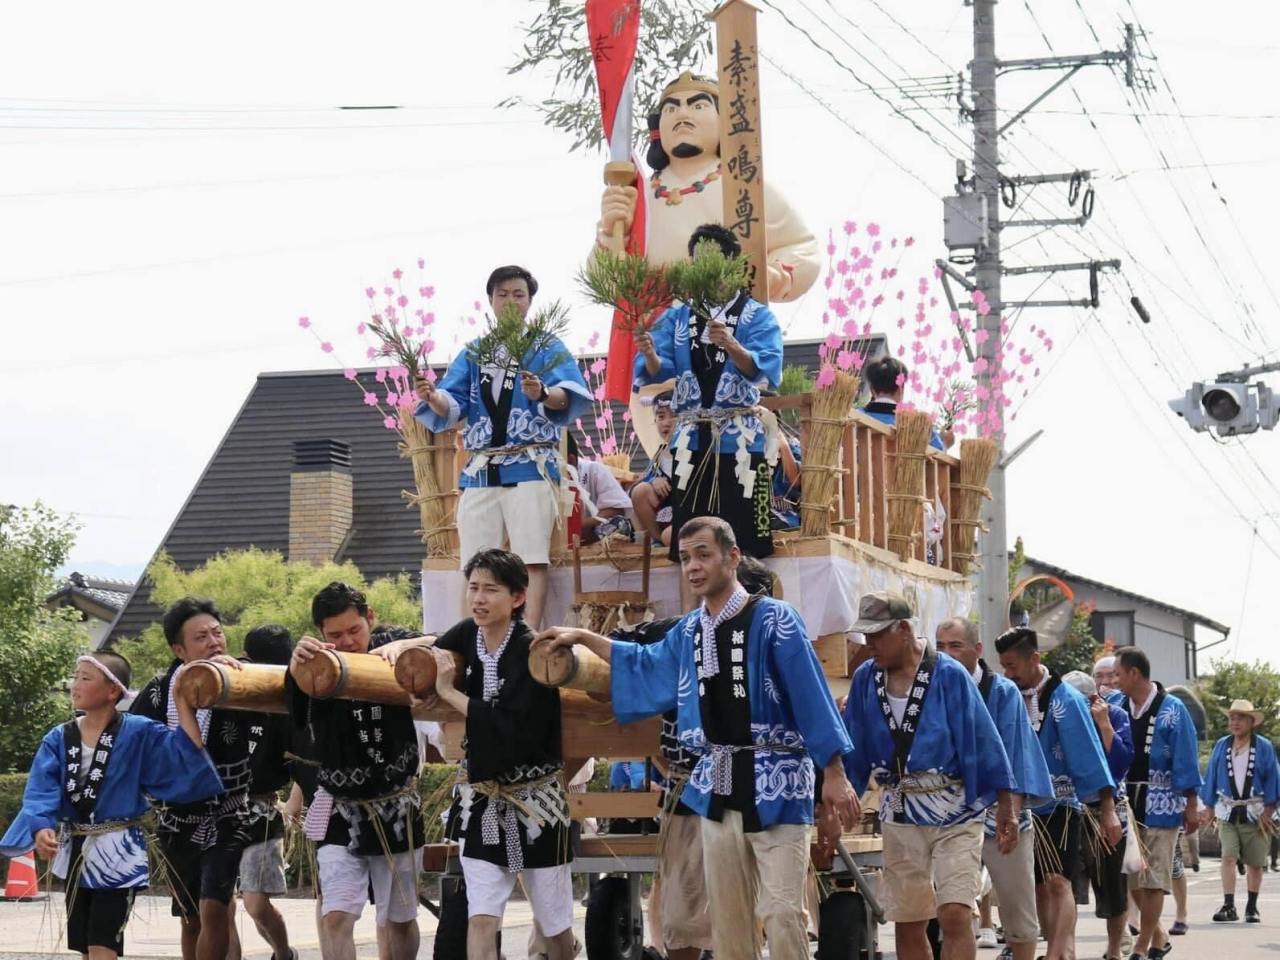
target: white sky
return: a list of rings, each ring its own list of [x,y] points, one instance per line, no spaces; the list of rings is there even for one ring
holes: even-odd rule
[[[442,322],[467,314],[493,264],[525,262],[550,296],[574,297],[572,277],[594,234],[602,156],[566,155],[569,140],[524,111],[495,111],[501,97],[550,89],[506,74],[526,20],[542,5],[518,0],[474,0],[468,4],[370,3],[359,5],[228,2],[201,12],[173,3],[14,5],[0,44],[0,499],[77,511],[86,523],[73,562],[84,570],[146,562],[261,371],[325,367],[330,362],[295,325],[301,313],[353,357],[365,286],[425,256]],[[1009,263],[1119,257],[1154,322],[1136,324],[1125,279],[1106,283],[1100,311],[1040,310],[1023,321],[1047,326],[1057,343],[1050,369],[1012,424],[1011,443],[1040,427],[1047,433],[1009,472],[1009,526],[1037,557],[1232,624],[1237,635],[1213,652],[1270,658],[1270,584],[1280,572],[1280,455],[1272,433],[1224,445],[1191,432],[1164,407],[1193,381],[1280,349],[1278,281],[1260,276],[1276,259],[1274,183],[1280,164],[1274,73],[1280,15],[1275,5],[1247,1],[1207,8],[1189,0],[1133,0],[1162,69],[1141,127],[1114,73],[1091,67],[1073,81],[1101,132],[1091,129],[1068,87],[1058,91],[1006,143],[1006,173],[1096,170],[1097,210],[1089,228],[1051,232],[1011,250]],[[966,70],[972,13],[957,0],[774,0],[817,39],[949,148],[939,149],[768,9],[760,22],[762,49],[829,102],[865,140],[769,66],[764,73],[766,169],[819,234],[849,218],[917,237],[918,272],[942,252],[940,202],[972,137],[949,103],[931,99],[916,111],[862,55],[895,81]],[[1031,4],[1057,54],[1096,51],[1085,17],[1114,50],[1131,0]],[[1048,54],[1044,40],[1023,0],[998,5],[998,53],[1008,59]],[[820,335],[821,287],[781,314],[792,338]],[[1002,106],[1023,106],[1054,77],[1022,73],[1001,81]],[[1059,187],[1042,187],[1023,213],[1069,216]],[[576,347],[608,320],[585,305],[575,311]],[[337,113],[335,104],[392,104],[411,107],[394,113]],[[1164,172],[1154,142],[1175,169],[1207,161],[1229,207],[1222,206],[1203,167]],[[1163,84],[1166,77],[1189,119],[1184,125]],[[1223,272],[1208,257],[1191,224],[1198,223]],[[1244,589],[1254,522],[1258,522],[1249,589]],[[1080,273],[1065,279],[1075,297],[1088,285]],[[1009,282],[1006,300],[1035,284]],[[1038,296],[1063,296],[1052,282]]]

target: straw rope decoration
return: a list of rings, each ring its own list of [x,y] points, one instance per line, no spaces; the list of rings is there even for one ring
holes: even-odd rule
[[[436,444],[434,435],[414,417],[401,415],[400,429],[405,441],[399,445],[400,458],[411,460],[417,492],[403,491],[402,497],[418,508],[422,527],[420,535],[428,548],[428,555],[433,558],[455,557],[457,553],[453,533],[456,529],[456,514],[457,490],[441,491],[437,469],[438,457],[451,455],[455,449],[452,444]]]
[[[653,611],[653,604],[649,601],[604,601],[589,599],[583,599],[571,606],[575,624],[579,627],[601,635],[607,635],[620,626],[629,626],[650,619]]]
[[[904,562],[911,557],[916,536],[922,524],[924,496],[924,461],[932,430],[932,418],[926,411],[898,411],[896,419],[894,461],[895,467],[891,474],[888,489],[888,545]]]
[[[835,468],[839,468],[843,435],[861,384],[860,377],[847,371],[834,370],[834,378],[830,384],[816,391],[813,402],[809,440],[801,470],[804,499],[800,505],[802,537],[826,537],[831,527],[830,507],[837,487]]]
[[[977,532],[982,526],[979,517],[982,499],[991,496],[985,485],[998,456],[998,449],[995,441],[988,439],[963,439],[960,444],[960,461],[959,482],[952,485],[952,511],[951,522],[954,528],[954,541],[951,554],[956,572],[966,574],[971,566],[977,566],[975,548]]]

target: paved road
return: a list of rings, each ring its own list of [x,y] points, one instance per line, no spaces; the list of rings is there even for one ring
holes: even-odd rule
[[[1223,960],[1263,960],[1280,954],[1280,875],[1266,874],[1260,904],[1264,922],[1260,925],[1213,924],[1210,918],[1221,902],[1217,860],[1206,860],[1201,873],[1190,875],[1189,908],[1190,934],[1177,939],[1170,960],[1212,958]],[[54,947],[61,939],[61,900],[51,909],[49,903],[23,904],[0,903],[0,959],[5,960],[44,960],[61,952]],[[156,897],[141,898],[127,938],[128,956],[178,957],[177,923],[168,916],[168,902]],[[311,900],[285,900],[285,912],[299,948],[300,960],[320,960],[313,932]],[[1091,908],[1084,908],[1078,928],[1077,956],[1083,960],[1102,957],[1105,946],[1105,924],[1092,916]],[[515,948],[526,943],[531,923],[526,904],[512,903],[503,932],[509,958],[523,957]],[[358,960],[377,960],[371,911],[367,911],[357,930]],[[241,927],[245,958],[267,960],[271,953],[250,925]],[[426,914],[422,921],[423,937],[419,960],[431,960],[435,920]],[[894,957],[891,926],[881,929],[881,948],[886,958]],[[994,960],[996,952],[981,950],[978,960]],[[1171,899],[1166,905],[1166,922],[1174,919]],[[583,910],[578,908],[576,925],[581,937]]]
[[[1065,599],[1039,612],[1031,620],[1030,626],[1041,636],[1055,643],[1063,639],[1070,628],[1074,614],[1074,604],[1070,601]]]

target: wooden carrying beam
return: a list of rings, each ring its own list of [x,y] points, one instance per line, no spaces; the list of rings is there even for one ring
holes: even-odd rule
[[[434,694],[437,677],[437,662],[431,646],[409,647],[398,655],[394,670],[394,675],[397,682],[404,691],[419,698],[426,698]],[[465,658],[461,653],[451,652],[456,667],[455,686],[462,690],[462,682],[465,676],[466,662]]]
[[[539,643],[532,647],[529,653],[529,669],[535,680],[546,686],[576,690],[608,698],[611,694],[610,675],[610,664],[582,646],[563,647],[552,650],[548,643]]]
[[[410,695],[397,683],[394,669],[385,659],[373,654],[344,653],[326,650],[318,653],[312,659],[292,666],[291,671],[300,688],[309,695],[317,699],[342,698],[405,706],[410,705]]]
[[[266,664],[245,664],[239,670],[209,661],[196,661],[187,665],[178,676],[175,694],[198,709],[213,708],[282,714],[287,713],[285,693],[285,667]]]

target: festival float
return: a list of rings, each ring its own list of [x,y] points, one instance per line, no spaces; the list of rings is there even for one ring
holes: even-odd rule
[[[955,310],[933,321],[937,275],[908,275],[913,240],[849,220],[829,232],[824,248],[764,169],[754,7],[732,0],[715,10],[717,78],[682,74],[669,82],[648,115],[647,173],[632,150],[630,74],[639,16],[588,24],[593,44],[607,44],[611,56],[595,58],[604,127],[610,147],[595,241],[579,279],[586,298],[613,309],[607,356],[590,364],[587,377],[608,443],[588,449],[628,483],[633,452],[613,440],[613,404],[625,405],[624,425],[650,458],[658,451],[651,412],[633,390],[634,336],[671,303],[672,288],[663,271],[686,258],[688,236],[703,222],[729,225],[741,241],[752,298],[763,303],[794,301],[823,281],[825,335],[814,390],[760,399],[758,415],[791,423],[803,453],[798,527],[774,532],[775,594],[798,609],[835,698],[843,697],[866,648],[851,630],[862,594],[889,588],[911,600],[923,636],[948,617],[970,616],[981,509],[1010,390],[1034,380],[1033,357],[1053,345],[1041,329],[1029,349],[1012,347],[1006,323],[993,350],[973,352],[988,337]],[[414,381],[433,374],[433,287],[418,285],[419,305],[397,269],[379,310],[374,287],[367,290],[373,319],[359,325],[378,384],[365,386],[366,371],[345,369],[388,428],[400,433],[400,456],[412,462],[415,488],[403,496],[421,519],[424,634],[443,630],[464,616],[456,511],[465,454],[457,428],[433,434],[414,418]],[[679,566],[647,539],[612,538],[584,547],[575,536],[573,490],[562,482],[544,623],[585,626],[597,632],[681,612]],[[566,780],[590,760],[659,760],[660,718],[620,726],[610,709],[609,665],[580,649],[530,656],[534,678],[561,691]],[[658,834],[582,836],[573,870],[593,876],[587,924],[587,954],[593,960],[639,956],[644,940],[640,877],[654,869]],[[393,668],[377,656],[328,652],[296,671],[296,680],[310,695],[402,704],[417,696],[416,717],[441,723],[446,760],[462,758],[462,717],[434,701],[435,661],[424,647],[404,653]],[[868,872],[881,866],[871,801],[862,830],[845,836],[835,863],[814,859],[824,882],[819,926],[823,956],[873,956],[879,911]],[[183,677],[179,690],[197,706],[283,711],[283,670],[252,667],[233,672],[206,663]],[[876,324],[896,325],[897,352],[911,369],[895,424],[861,413],[861,370]],[[656,792],[570,794],[573,819],[624,818],[647,822],[659,813]],[[454,846],[428,846],[424,867],[450,884],[460,875]],[[972,297],[979,315],[989,309],[979,289]],[[930,442],[944,433],[956,455]]]

